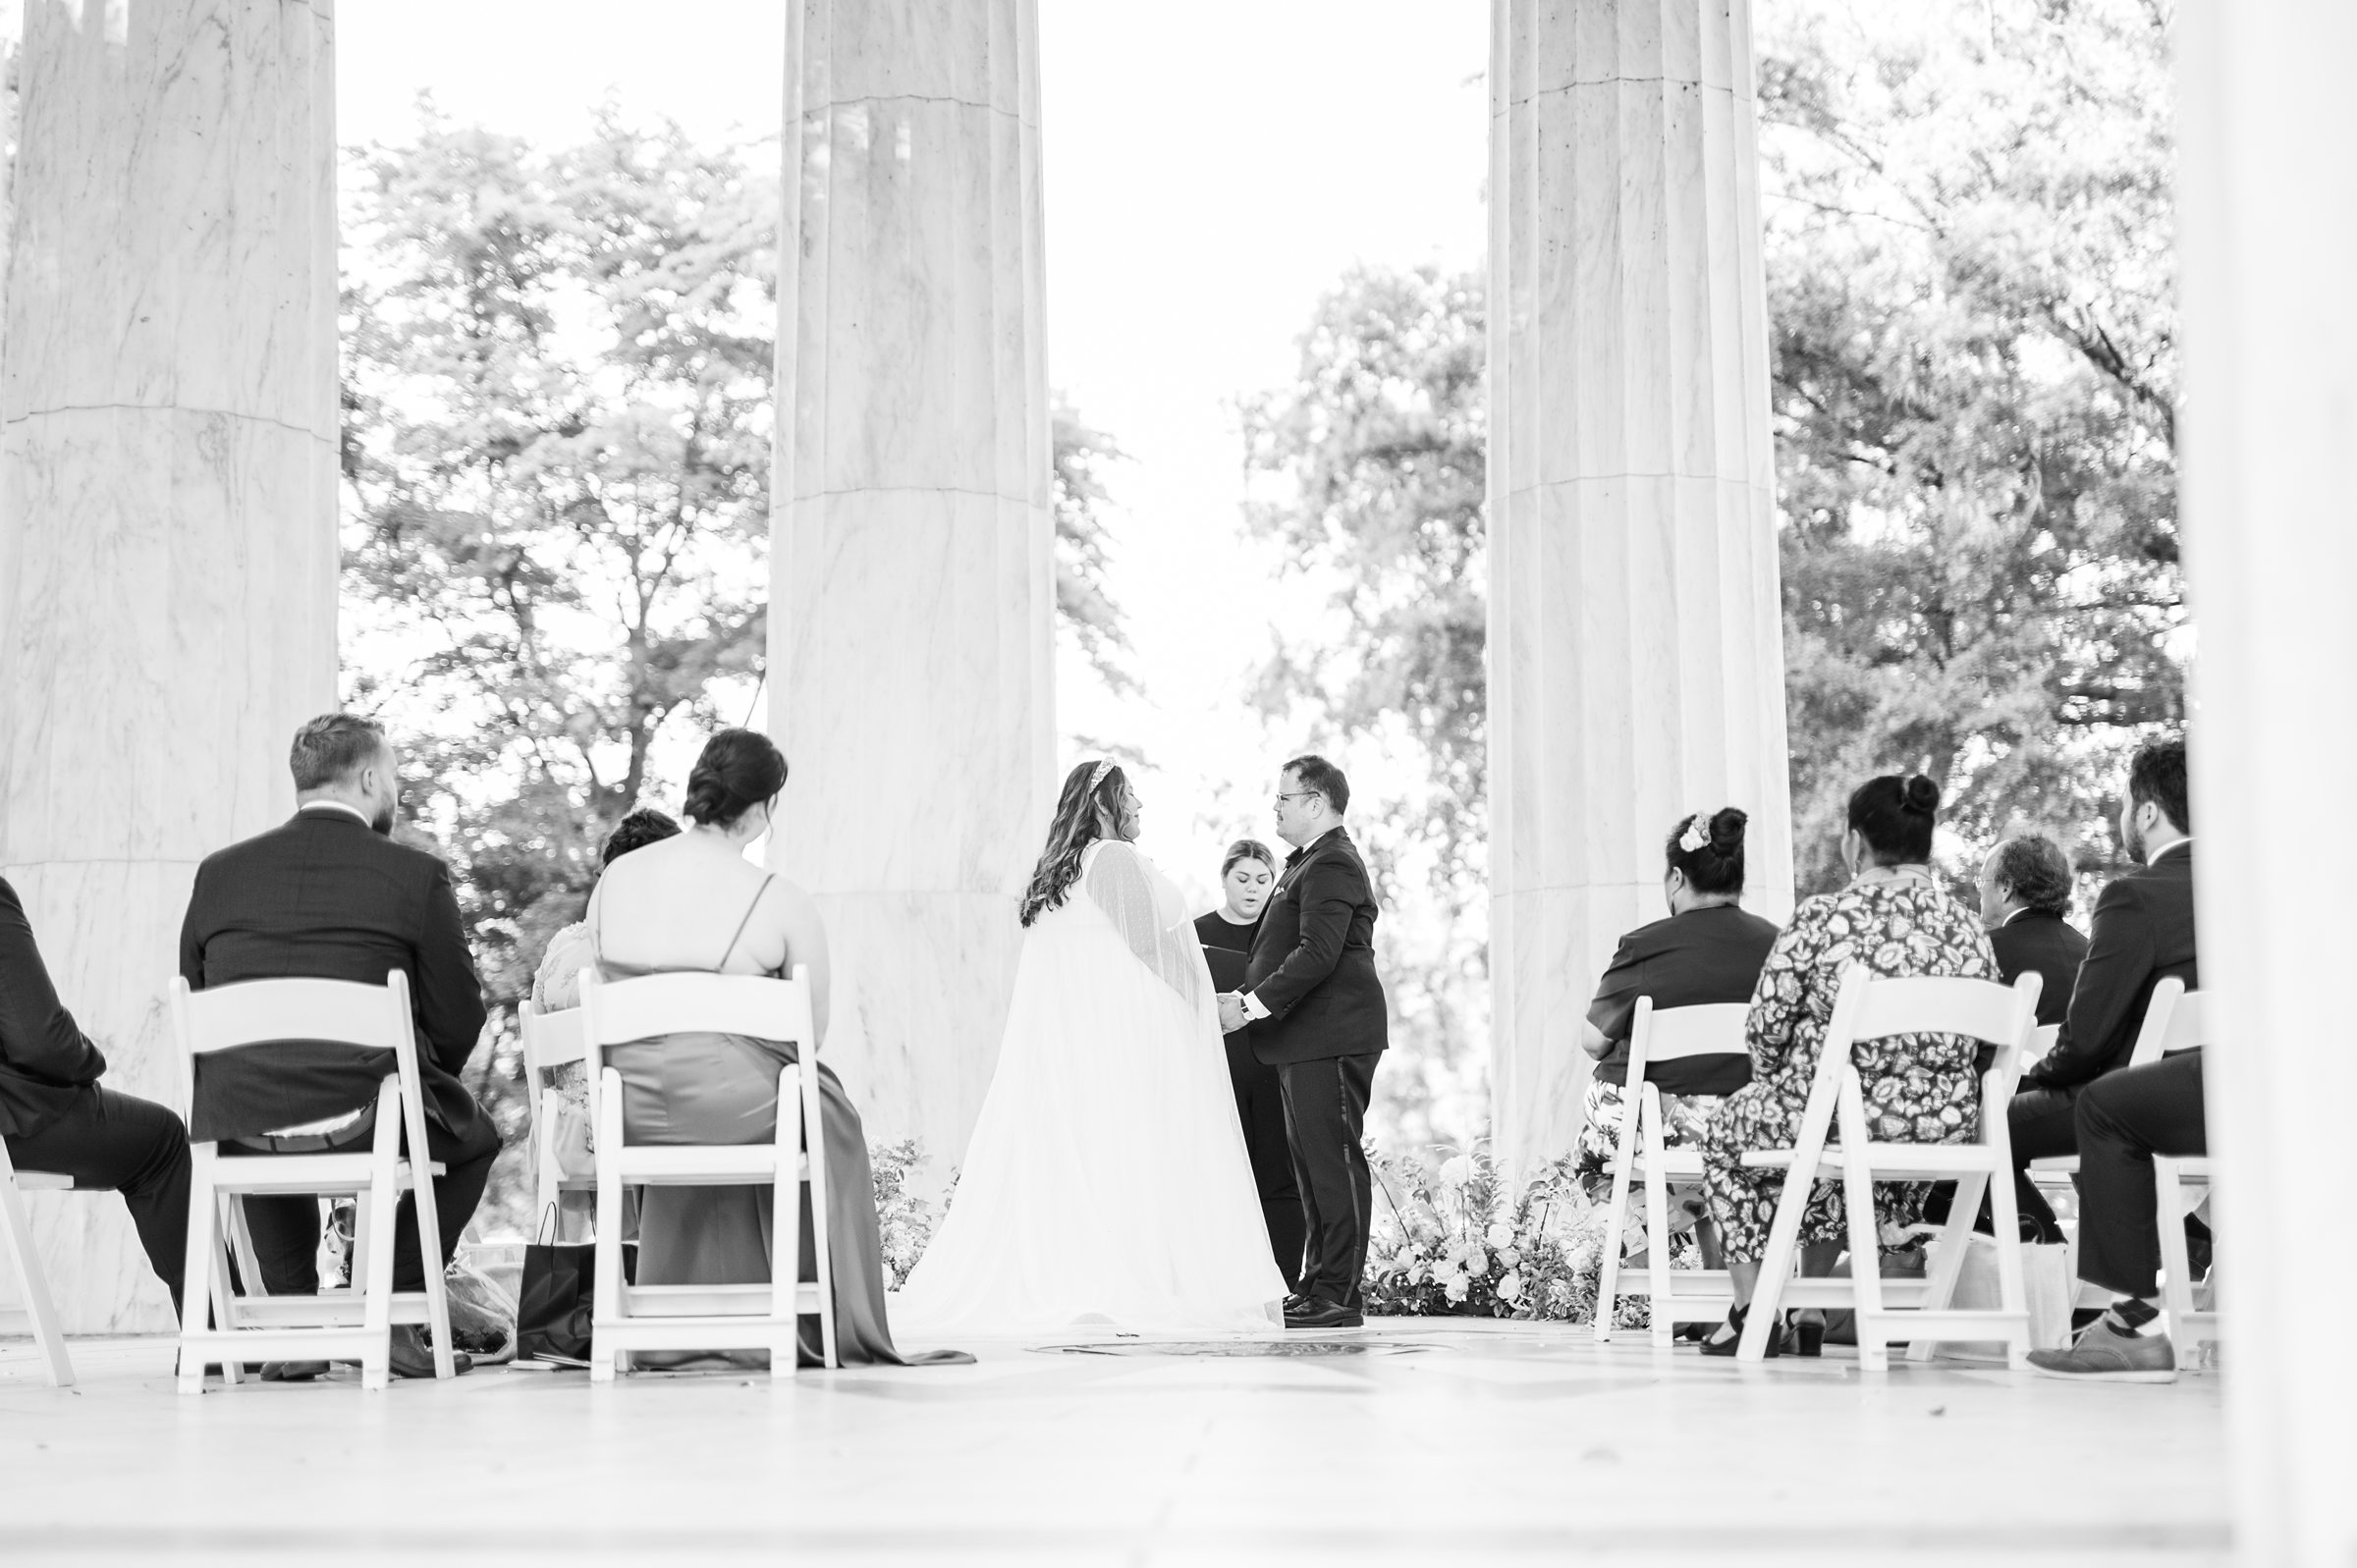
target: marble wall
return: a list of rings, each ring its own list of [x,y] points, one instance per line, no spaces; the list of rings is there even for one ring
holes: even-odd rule
[[[0,396],[0,868],[22,892],[62,997],[109,1057],[111,1087],[179,1103],[164,1002],[190,879],[201,856],[292,809],[285,749],[299,722],[335,704],[337,396],[332,0],[27,0]],[[170,1310],[113,1198],[39,1197],[43,1246],[70,1328],[167,1328]]]
[[[2357,1506],[2348,1485],[2349,1411],[2357,1402],[2357,1367],[2321,1347],[2318,1307],[2357,1299],[2357,1262],[2335,1223],[2348,1182],[2348,1106],[2357,1099],[2357,1016],[2344,976],[2357,942],[2357,907],[2342,885],[2344,794],[2357,767],[2347,693],[2357,680],[2357,620],[2347,596],[2357,572],[2357,503],[2347,473],[2357,443],[2357,296],[2349,288],[2349,258],[2357,249],[2357,163],[2350,160],[2344,75],[2357,50],[2357,11],[2340,0],[2200,0],[2183,8],[2178,48],[2183,103],[2180,207],[2185,371],[2185,562],[2199,635],[2191,733],[2203,983],[2221,1036],[2206,1054],[2210,1147],[2221,1159],[2218,1242],[2238,1560],[2255,1568],[2325,1568],[2357,1562]]]
[[[1589,1068],[1577,1035],[1596,979],[1619,933],[1662,915],[1662,840],[1678,815],[1731,803],[1751,812],[1748,905],[1781,920],[1791,906],[1791,854],[1748,0],[1494,0],[1490,213],[1491,844],[1494,1139],[1500,1155],[1525,1168],[1570,1148]]]
[[[1050,432],[1045,359],[1036,22],[1033,0],[795,0],[789,31],[769,670],[770,723],[794,769],[773,862],[815,892],[829,924],[837,986],[827,1054],[867,1118],[871,1143],[920,1136],[937,1183],[959,1162],[995,1058],[1017,950],[1016,900],[1045,830],[1054,763]]]

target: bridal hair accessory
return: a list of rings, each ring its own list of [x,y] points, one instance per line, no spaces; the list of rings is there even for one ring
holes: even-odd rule
[[[1093,793],[1103,783],[1115,765],[1111,758],[1100,761],[1091,775],[1087,787],[1088,792]]]
[[[1716,813],[1708,811],[1700,811],[1693,814],[1678,840],[1681,851],[1691,853],[1706,847],[1711,842],[1711,822]]]

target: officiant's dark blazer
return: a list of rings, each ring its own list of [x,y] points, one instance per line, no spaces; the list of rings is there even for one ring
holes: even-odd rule
[[[1247,965],[1245,988],[1271,1014],[1251,1026],[1255,1058],[1271,1065],[1382,1053],[1389,1043],[1386,999],[1375,965],[1371,935],[1379,912],[1365,864],[1345,829],[1338,827],[1289,857],[1263,913]]]
[[[482,1113],[458,1078],[479,1039],[487,1014],[447,868],[438,858],[384,838],[349,812],[316,805],[301,811],[288,823],[212,854],[199,867],[181,936],[181,972],[193,990],[263,978],[313,977],[381,985],[396,968],[409,977],[427,1118],[455,1136],[466,1136]],[[325,1043],[294,1042],[256,1054],[233,1052],[200,1063],[190,1121],[192,1140],[240,1137],[325,1119],[368,1105],[390,1064],[390,1053],[367,1054]]]
[[[2154,989],[2163,978],[2178,977],[2188,990],[2197,990],[2192,843],[2187,839],[2111,882],[2099,897],[2066,1016],[2056,1048],[2023,1077],[2023,1087],[2072,1088],[2127,1064]]]

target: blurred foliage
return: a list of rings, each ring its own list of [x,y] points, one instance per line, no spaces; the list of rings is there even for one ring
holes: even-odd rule
[[[765,650],[778,186],[774,143],[699,147],[673,125],[638,128],[604,110],[581,145],[553,151],[440,117],[427,102],[411,142],[348,152],[344,312],[345,661],[348,703],[385,718],[406,749],[407,837],[450,859],[492,1012],[491,1046],[470,1068],[470,1085],[515,1141],[525,1118],[515,1018],[550,936],[581,914],[610,827],[641,801],[666,805],[679,783],[659,766],[713,727],[755,722]],[[1114,442],[1059,404],[1055,427],[1058,600],[1064,625],[1110,679],[1123,678],[1121,617],[1104,588],[1103,466],[1120,457]],[[512,1148],[495,1177],[484,1228],[523,1228],[521,1152]]]

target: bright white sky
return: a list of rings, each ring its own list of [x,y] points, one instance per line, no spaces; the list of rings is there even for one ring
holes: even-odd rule
[[[1208,891],[1223,840],[1240,831],[1267,837],[1268,776],[1296,736],[1267,733],[1245,709],[1246,675],[1267,652],[1272,622],[1316,616],[1315,591],[1274,583],[1270,561],[1238,536],[1242,469],[1234,399],[1287,381],[1315,299],[1352,264],[1471,266],[1483,253],[1488,6],[1481,0],[1208,0],[1167,9],[1112,0],[1040,0],[1051,380],[1135,460],[1113,476],[1120,554],[1111,588],[1127,612],[1146,698],[1117,703],[1068,659],[1059,698],[1063,731],[1129,739],[1159,765],[1145,779],[1147,850],[1182,881]],[[659,11],[636,0],[351,0],[338,9],[339,137],[348,143],[406,138],[422,89],[449,115],[559,145],[586,133],[588,107],[610,93],[630,116],[668,116],[715,141],[778,128],[786,0],[694,0]],[[1343,756],[1346,769],[1382,773],[1380,759]]]

